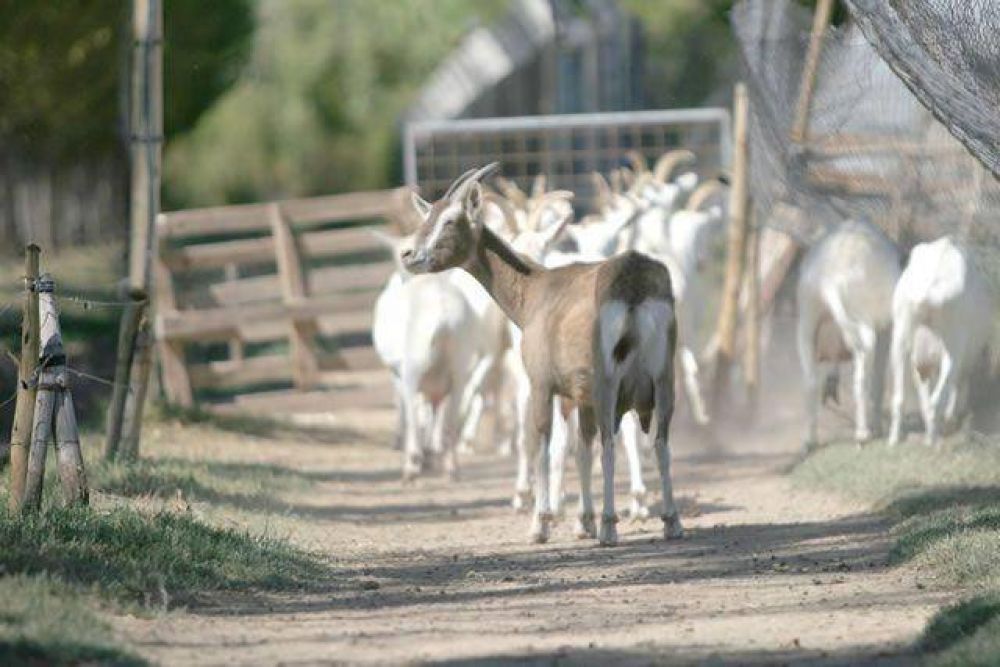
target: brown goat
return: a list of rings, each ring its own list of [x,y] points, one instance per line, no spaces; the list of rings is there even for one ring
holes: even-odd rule
[[[674,403],[673,375],[676,324],[669,271],[660,263],[638,253],[629,252],[598,263],[580,263],[550,270],[514,251],[482,222],[483,194],[479,181],[496,169],[496,163],[465,174],[453,184],[444,197],[432,205],[413,195],[413,203],[423,220],[411,249],[402,253],[403,264],[413,273],[439,272],[459,266],[477,279],[523,333],[522,354],[531,386],[528,450],[537,456],[535,507],[530,536],[537,542],[547,541],[553,516],[549,488],[549,445],[554,394],[567,398],[579,408],[580,444],[578,455],[583,500],[578,521],[589,535],[596,533],[590,487],[591,445],[599,427],[601,435],[604,500],[599,536],[600,544],[612,545],[618,542],[614,498],[614,437],[623,414],[634,409],[647,432],[655,409],[657,428],[655,441],[664,501],[664,535],[670,539],[683,533],[672,491],[668,438]]]

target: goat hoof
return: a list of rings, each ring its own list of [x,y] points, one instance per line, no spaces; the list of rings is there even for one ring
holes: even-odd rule
[[[679,517],[677,514],[670,516],[663,516],[664,528],[664,537],[666,540],[679,539],[684,536],[684,530]]]
[[[600,529],[598,536],[599,545],[609,547],[616,546],[618,542],[617,526],[618,518],[616,515],[607,516],[602,514]]]
[[[530,533],[531,541],[537,544],[542,544],[548,541],[550,534],[550,528],[552,520],[552,516],[545,514],[536,514],[533,518]]]
[[[629,512],[629,517],[631,521],[641,521],[647,519],[650,515],[649,509],[645,504],[645,498],[646,494],[645,490],[640,492],[634,492]]]
[[[531,491],[516,491],[511,503],[514,510],[518,513],[525,512],[532,505],[533,497]]]
[[[423,470],[422,461],[410,459],[403,463],[402,478],[404,482],[412,482],[418,477],[419,477]]]
[[[597,532],[595,517],[593,513],[582,513],[577,517],[574,529],[575,536],[580,539],[596,538]]]

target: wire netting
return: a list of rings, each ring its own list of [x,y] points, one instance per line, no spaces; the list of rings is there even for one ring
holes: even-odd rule
[[[791,139],[814,13],[792,0],[743,0],[732,12],[732,25],[741,52],[751,104],[751,190],[762,222],[810,243],[832,225],[851,217],[872,220],[905,247],[950,232],[986,248],[1000,248],[1000,185],[988,166],[995,168],[1000,151],[998,120],[1000,77],[1000,3],[977,0],[910,0],[903,2],[849,0],[849,15],[841,24],[829,27],[823,37],[807,131],[801,140]],[[948,81],[921,89],[921,82],[935,71]],[[892,12],[897,22],[880,22],[880,14]]]

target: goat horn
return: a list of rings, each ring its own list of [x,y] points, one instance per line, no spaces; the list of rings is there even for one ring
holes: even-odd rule
[[[638,174],[640,174],[648,171],[648,167],[646,159],[643,154],[637,150],[633,149],[626,152],[625,156],[631,164],[634,171]]]
[[[618,194],[622,193],[623,183],[623,174],[624,168],[620,169],[613,169],[610,175],[610,186],[613,193]]]
[[[653,180],[653,175],[649,172],[642,172],[644,173],[637,174],[630,185],[627,193],[631,195],[638,195],[649,182]]]
[[[485,197],[486,201],[491,202],[497,206],[503,214],[505,226],[512,236],[516,236],[521,231],[518,226],[516,216],[511,203],[507,198],[500,194],[495,192],[488,192]]]
[[[637,176],[635,172],[631,169],[626,167],[621,167],[620,171],[622,175],[623,186],[627,189],[632,187],[636,180]]]
[[[596,194],[599,208],[604,208],[610,202],[612,193],[608,183],[604,176],[598,172],[594,171],[591,175],[592,180]]]
[[[501,193],[514,205],[523,208],[527,205],[527,197],[525,194],[515,182],[499,176],[496,180],[496,184]]]
[[[495,173],[499,170],[499,162],[493,162],[472,171],[471,175],[467,176],[463,175],[463,180],[452,190],[451,194],[445,196],[454,201],[459,201],[463,198],[470,187],[487,177]]]
[[[571,201],[575,196],[573,192],[566,190],[556,190],[550,192],[544,193],[534,206],[527,217],[526,226],[529,230],[537,231],[542,213],[550,203],[561,201]]]
[[[697,158],[692,151],[685,149],[670,150],[659,157],[654,167],[653,174],[655,180],[661,184],[673,179],[675,170],[683,164],[694,164]]]
[[[544,195],[546,191],[546,174],[540,173],[533,179],[531,198],[536,199]]]
[[[567,229],[573,217],[572,211],[566,215],[554,226],[553,230],[549,233],[544,245],[545,251],[548,251],[551,246],[558,240]]]
[[[685,209],[689,211],[700,211],[705,204],[709,200],[718,193],[723,191],[724,187],[720,181],[713,179],[700,184],[689,197]]]
[[[464,172],[449,185],[443,196],[443,199],[450,199],[454,193],[471,175],[475,173],[475,168],[470,168]]]

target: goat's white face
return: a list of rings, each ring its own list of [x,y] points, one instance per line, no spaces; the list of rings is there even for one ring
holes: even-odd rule
[[[414,194],[413,204],[423,221],[416,232],[412,248],[402,252],[401,259],[406,269],[412,273],[434,273],[461,266],[469,257],[475,248],[480,231],[479,217],[482,205],[482,190],[476,183],[462,201],[442,200],[431,205]]]
[[[406,269],[412,273],[436,273],[465,264],[475,251],[483,226],[484,195],[479,180],[497,170],[497,162],[476,170],[470,170],[454,182],[444,197],[432,205],[414,193],[411,198],[412,205],[422,221],[415,234],[412,248],[405,250],[401,253],[401,260]]]

